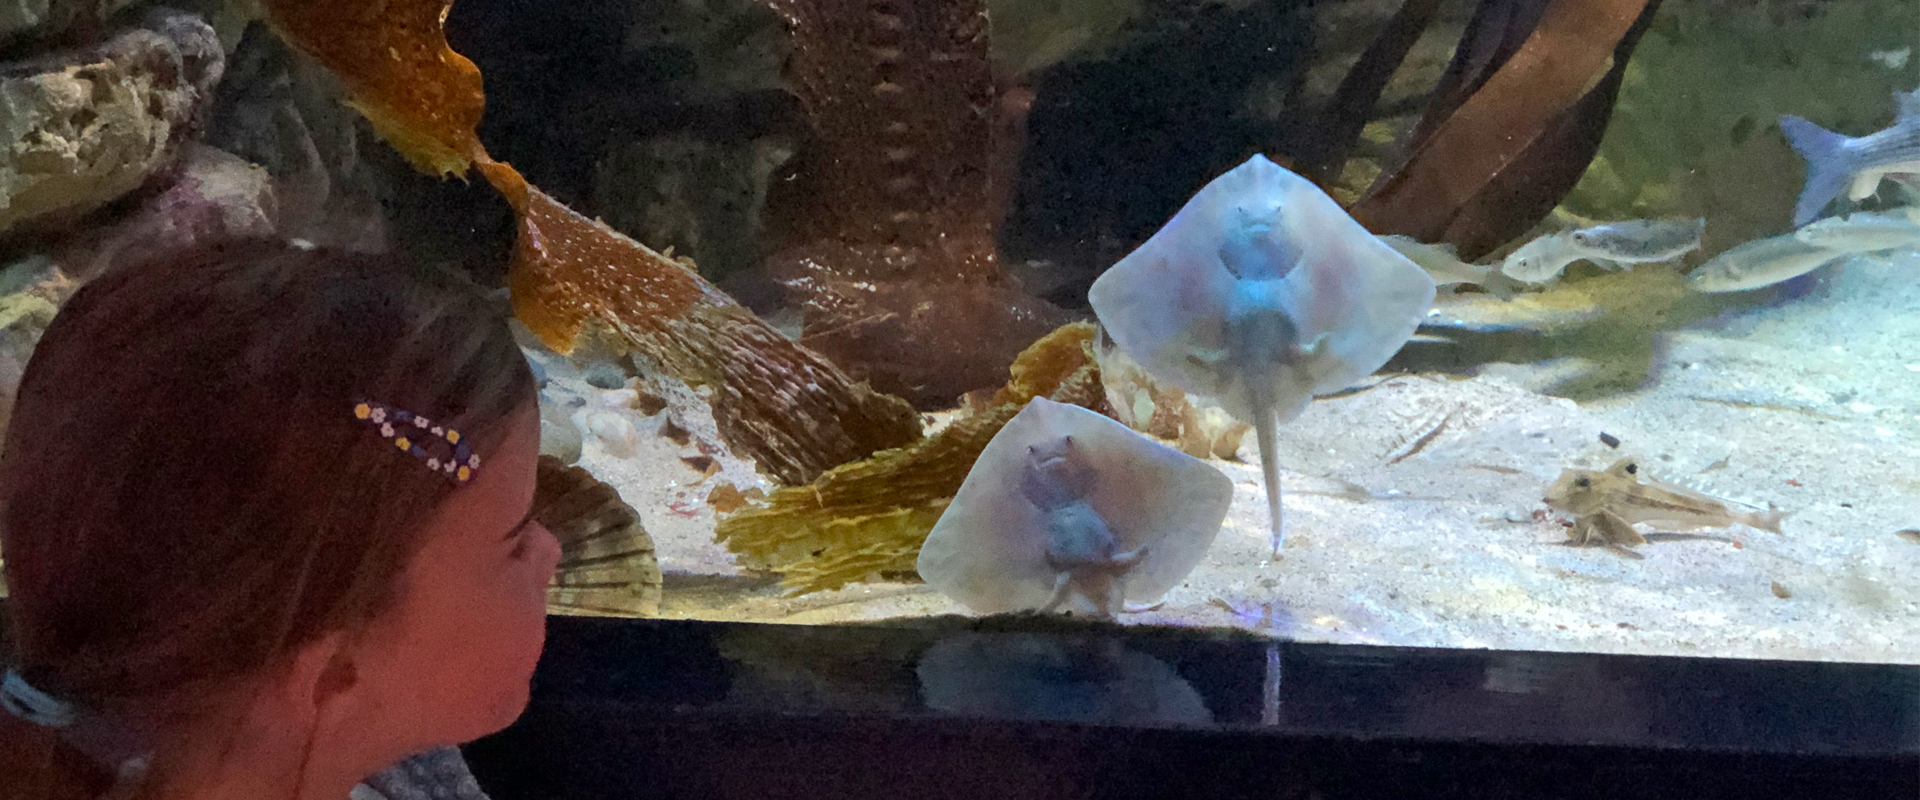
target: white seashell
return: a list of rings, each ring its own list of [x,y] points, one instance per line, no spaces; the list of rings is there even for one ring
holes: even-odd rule
[[[624,413],[607,409],[591,409],[583,412],[583,428],[596,439],[609,455],[618,458],[631,458],[638,453],[640,443],[638,430]]]

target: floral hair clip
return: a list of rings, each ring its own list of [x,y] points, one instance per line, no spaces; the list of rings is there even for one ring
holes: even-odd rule
[[[468,483],[480,465],[480,457],[472,452],[459,431],[432,424],[428,418],[373,402],[361,401],[353,406],[354,417],[376,427],[384,438],[390,441],[400,450],[424,460],[428,468],[452,478],[460,484]],[[444,443],[446,452],[434,453],[424,446],[436,442]]]

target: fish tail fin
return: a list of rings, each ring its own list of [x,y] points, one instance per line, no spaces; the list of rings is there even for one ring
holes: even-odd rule
[[[1255,404],[1254,412],[1256,437],[1260,454],[1270,517],[1270,539],[1272,556],[1277,558],[1284,536],[1280,468],[1277,447],[1278,417],[1271,404]]]
[[[1485,292],[1503,301],[1511,301],[1517,293],[1519,282],[1499,271],[1498,265],[1491,265],[1487,273],[1476,282]]]
[[[1754,513],[1748,516],[1747,524],[1754,528],[1770,533],[1781,534],[1783,521],[1793,512],[1781,509],[1769,503],[1767,511]]]
[[[1840,194],[1851,181],[1851,167],[1844,149],[1848,137],[1825,129],[1801,117],[1784,114],[1780,119],[1780,127],[1791,145],[1807,163],[1807,180],[1796,204],[1794,222],[1796,228],[1813,221],[1821,210]]]

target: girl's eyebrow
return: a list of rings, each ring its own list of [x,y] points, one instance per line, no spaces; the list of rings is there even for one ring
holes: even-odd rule
[[[527,510],[522,519],[508,530],[506,534],[502,537],[503,541],[512,539],[534,519],[535,513],[535,509],[534,504],[530,502]]]

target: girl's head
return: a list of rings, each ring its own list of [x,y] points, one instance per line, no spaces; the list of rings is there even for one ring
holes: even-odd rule
[[[389,259],[261,242],[226,246],[111,273],[83,287],[60,312],[35,350],[20,386],[0,462],[0,554],[5,560],[16,668],[30,684],[100,717],[159,738],[236,721],[263,702],[311,706],[310,736],[346,727],[399,752],[367,754],[372,759],[475,738],[504,726],[520,711],[544,633],[544,590],[558,557],[553,537],[528,518],[539,442],[533,378],[499,310],[466,281]],[[441,467],[457,445],[481,460],[464,483]]]

